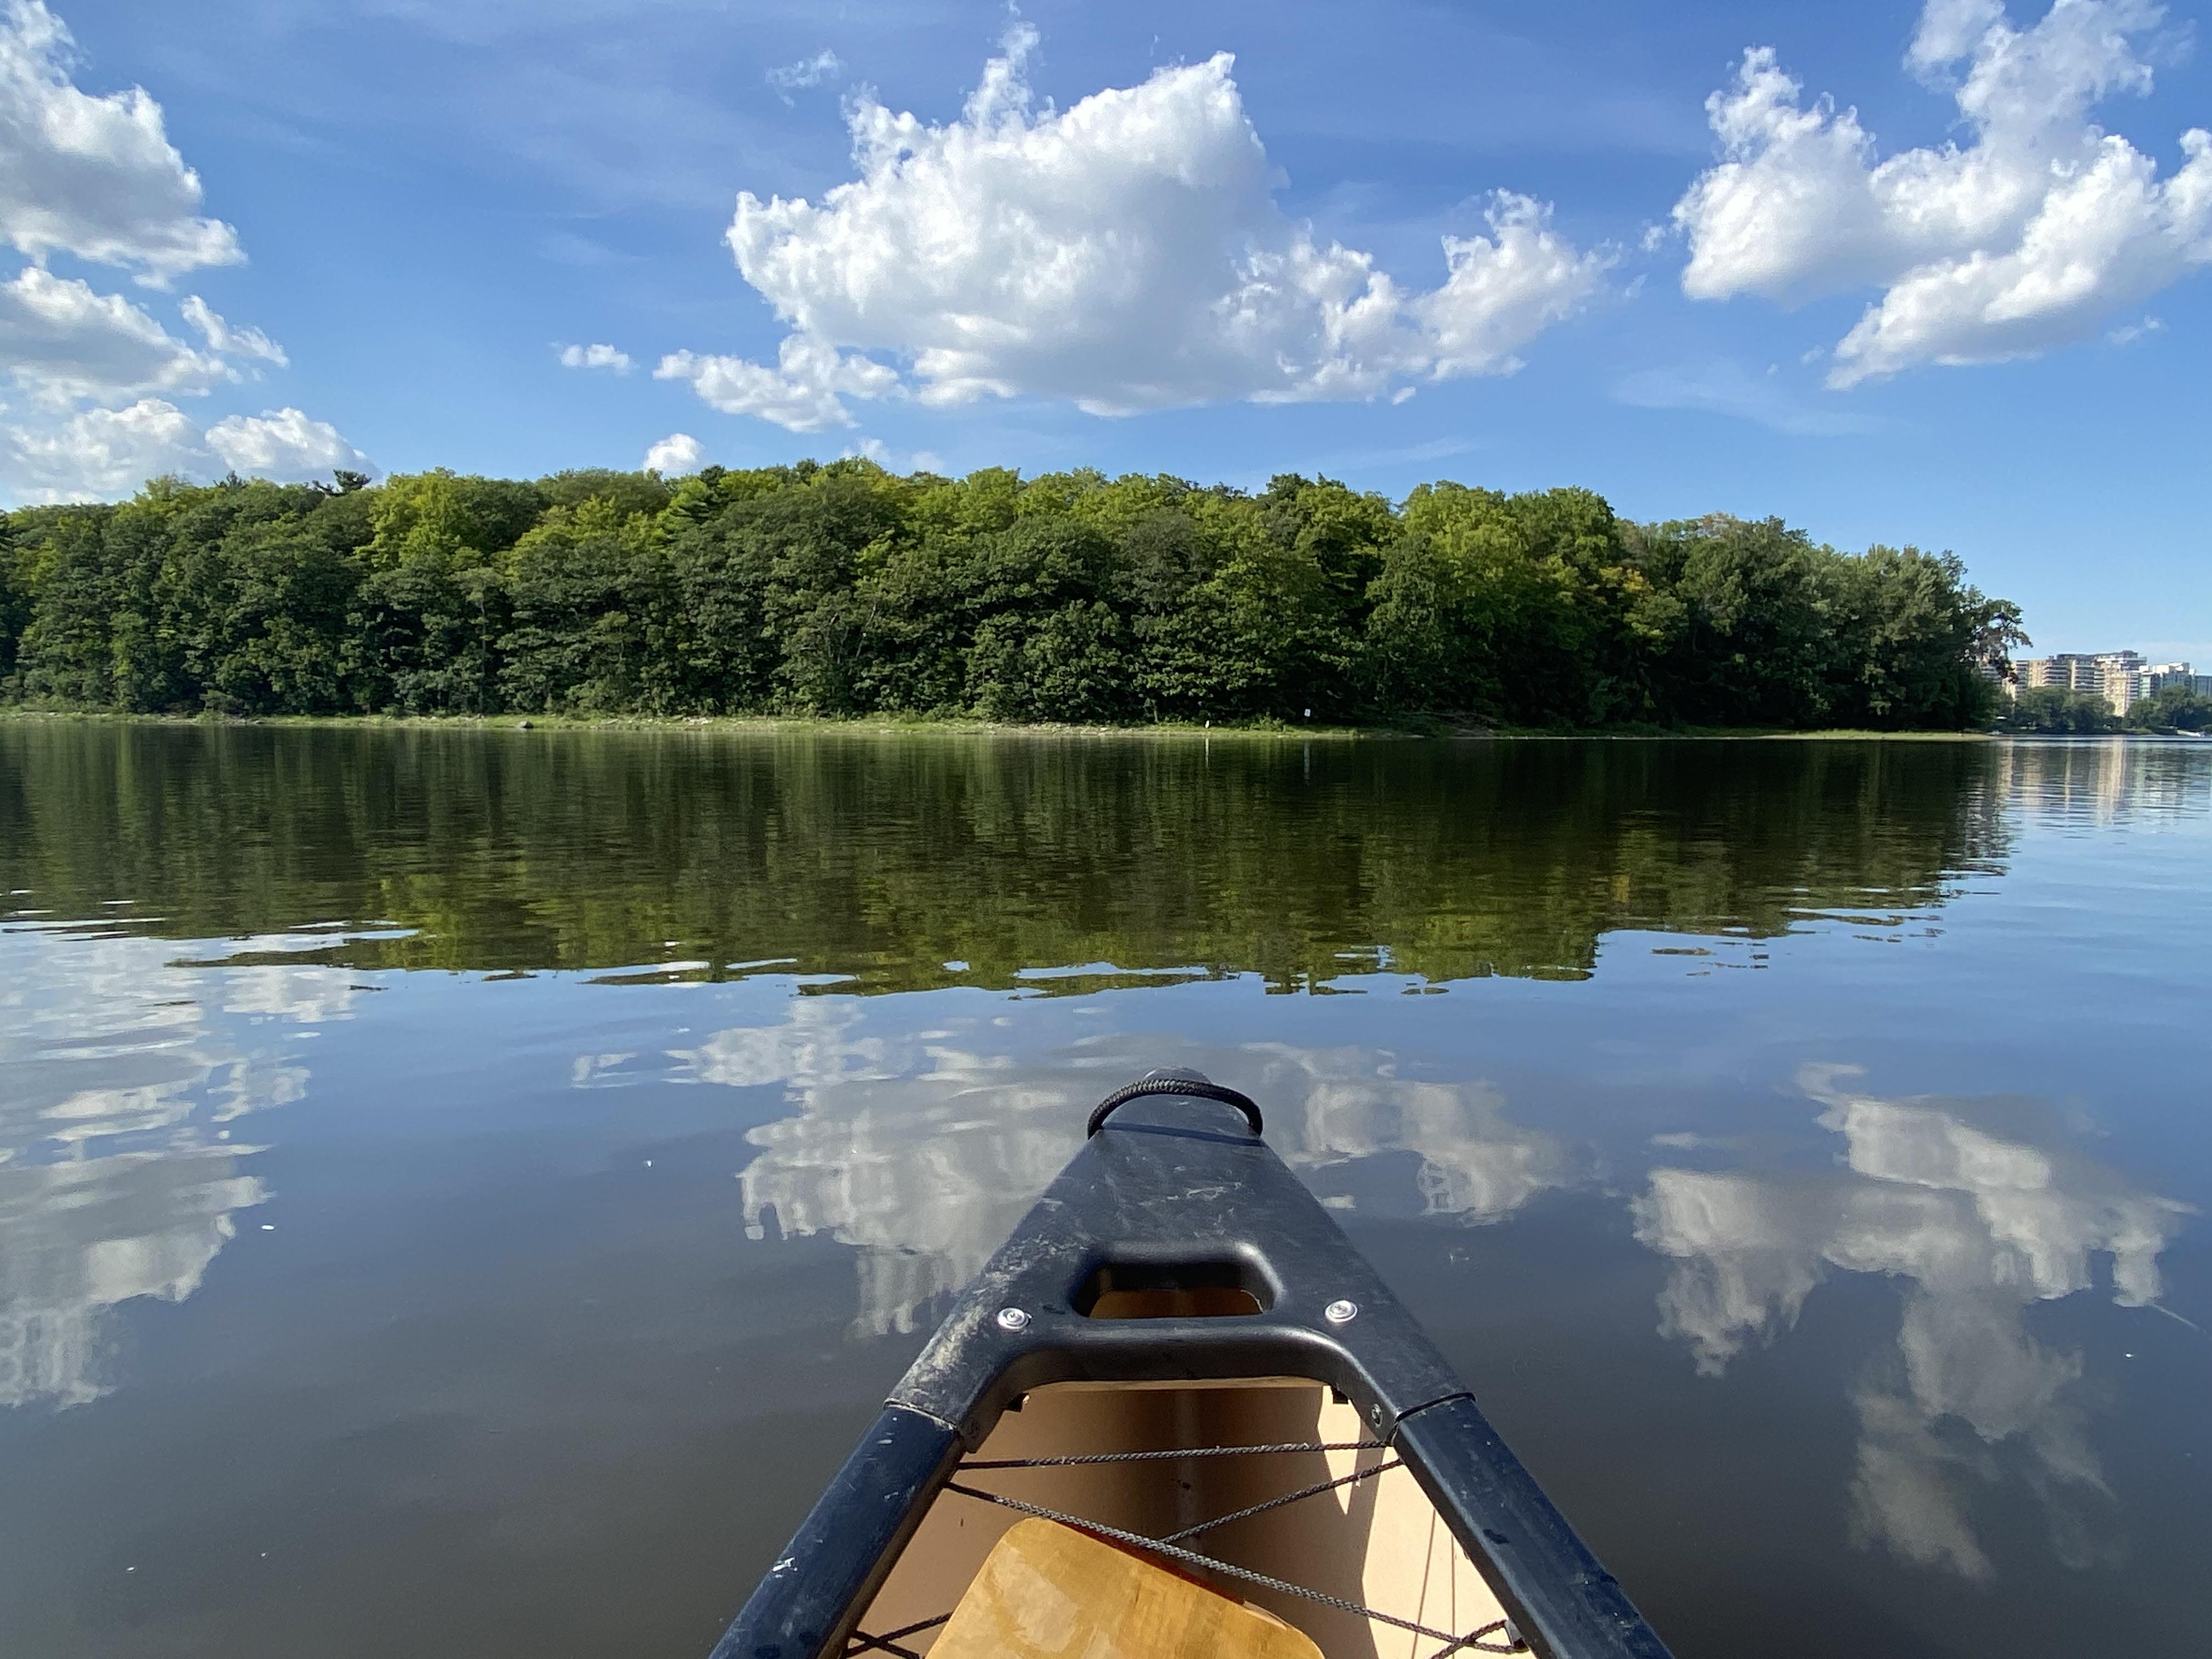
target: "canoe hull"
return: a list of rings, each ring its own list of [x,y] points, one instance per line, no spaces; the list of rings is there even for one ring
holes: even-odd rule
[[[1381,1473],[1204,1534],[1191,1542],[1212,1557],[1456,1635],[1505,1620],[1506,1612],[1412,1475],[1383,1448],[962,1472],[958,1482],[1146,1536],[1164,1537],[1308,1487],[1379,1468]],[[1019,1411],[1006,1413],[976,1455],[985,1463],[1091,1453],[1266,1444],[1357,1445],[1364,1437],[1357,1411],[1322,1384],[1282,1378],[1199,1384],[1058,1384],[1031,1392]],[[946,1613],[1020,1512],[947,1490],[938,1496],[857,1628],[866,1633],[902,1630]],[[1218,1575],[1213,1585],[1303,1631],[1332,1659],[1429,1653],[1439,1644],[1321,1601]],[[929,1630],[899,1644],[926,1650]]]
[[[1294,1441],[1365,1438],[1384,1443],[1405,1468],[1345,1489],[1344,1514],[1366,1504],[1364,1531],[1330,1533],[1329,1550],[1357,1550],[1312,1571],[1360,1582],[1401,1549],[1399,1522],[1378,1534],[1371,1522],[1383,1495],[1423,1537],[1440,1528],[1500,1616],[1544,1659],[1666,1659],[1666,1649],[1485,1419],[1465,1386],[1322,1208],[1251,1128],[1258,1113],[1223,1106],[1219,1090],[1196,1079],[1191,1094],[1157,1091],[1130,1103],[1096,1133],[963,1295],[889,1400],[884,1412],[717,1647],[714,1659],[810,1659],[842,1654],[864,1615],[873,1635],[946,1612],[990,1542],[1018,1513],[946,1489],[959,1466],[994,1443],[1051,1444],[1051,1455],[1197,1448],[1200,1424],[1218,1445],[1252,1445],[1255,1426],[1288,1412],[1305,1423]],[[1276,1462],[1240,1455],[1139,1496],[1133,1475],[1005,1470],[1000,1488],[1046,1509],[1045,1489],[1092,1505],[1064,1511],[1103,1522],[1096,1504],[1123,1504],[1146,1522],[1123,1530],[1155,1540],[1196,1520],[1159,1529],[1161,1492],[1203,1520],[1238,1509],[1226,1487],[1261,1480],[1276,1494],[1310,1483],[1211,1468]],[[1266,1573],[1315,1553],[1320,1520],[1290,1516],[1331,1494],[1253,1522],[1281,1554]],[[1341,1631],[1324,1650],[1414,1652]],[[1208,1536],[1192,1541],[1206,1554],[1226,1547]]]

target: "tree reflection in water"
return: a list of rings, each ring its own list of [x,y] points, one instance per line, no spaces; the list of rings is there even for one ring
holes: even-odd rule
[[[834,974],[861,993],[970,984],[1082,988],[1027,976],[1076,965],[1261,975],[1279,989],[1322,984],[1378,963],[1435,982],[1496,975],[1587,979],[1607,932],[1630,927],[1750,940],[1779,936],[1832,915],[1892,917],[1941,906],[1961,878],[1997,868],[2008,844],[1996,748],[1957,743],[1378,743],[804,729],[761,732],[308,729],[0,722],[0,842],[32,906],[76,917],[127,896],[126,926],[179,939],[340,926],[314,959],[344,967],[511,970],[670,968],[710,980],[765,971]]]

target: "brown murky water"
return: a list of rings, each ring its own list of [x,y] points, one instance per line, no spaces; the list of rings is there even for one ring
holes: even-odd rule
[[[2212,1547],[2212,744],[1364,744],[864,734],[275,730],[0,721],[0,1650],[10,1656],[702,1655],[961,1282],[1074,1146],[1088,1103],[1147,1066],[1194,1063],[1265,1101],[1273,1139],[1429,1324],[1508,1437],[1682,1656],[2185,1653],[2212,1638],[2197,1581]]]

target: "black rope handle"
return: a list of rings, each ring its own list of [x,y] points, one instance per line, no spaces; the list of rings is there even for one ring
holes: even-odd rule
[[[1155,1095],[1179,1095],[1212,1100],[1235,1107],[1243,1116],[1255,1138],[1263,1133],[1262,1115],[1257,1104],[1241,1091],[1194,1075],[1184,1076],[1151,1076],[1114,1091],[1097,1104],[1090,1115],[1085,1137],[1096,1136],[1115,1110],[1131,1100]]]

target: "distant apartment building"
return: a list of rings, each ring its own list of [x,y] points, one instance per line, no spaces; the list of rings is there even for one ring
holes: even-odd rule
[[[2134,650],[2092,653],[2059,653],[2047,658],[2014,660],[2015,690],[2055,686],[2102,696],[2116,715],[2124,715],[2135,703],[2147,699],[2171,685],[2212,696],[2212,676],[2196,676],[2190,662],[2149,663]]]
[[[2212,675],[2197,675],[2189,662],[2170,662],[2152,665],[2144,672],[2141,696],[2148,697],[2170,687],[2176,687],[2201,695],[2212,695]]]
[[[2191,664],[2183,660],[2147,665],[2129,673],[2124,689],[2124,700],[2116,702],[2117,711],[2124,714],[2134,702],[2146,701],[2170,687],[2201,693],[2212,687],[2212,676],[2196,676]]]
[[[2021,660],[2014,665],[2018,685],[2023,690],[2057,687],[2103,696],[2117,714],[2124,714],[2132,677],[2144,666],[2139,653],[2124,651],[2092,653],[2059,653],[2047,658]]]

